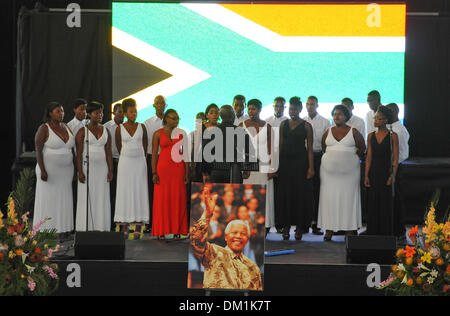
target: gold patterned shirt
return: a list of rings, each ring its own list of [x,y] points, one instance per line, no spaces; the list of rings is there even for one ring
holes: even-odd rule
[[[195,223],[191,235],[191,245],[193,253],[202,263],[204,267],[204,275],[203,288],[258,290],[263,290],[261,275],[259,268],[255,263],[242,254],[237,255],[232,250],[227,247],[223,247],[207,242],[208,229],[210,218],[202,216],[200,220]]]

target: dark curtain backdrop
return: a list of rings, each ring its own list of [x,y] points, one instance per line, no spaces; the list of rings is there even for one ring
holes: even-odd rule
[[[407,20],[406,36],[405,81],[405,123],[410,133],[410,157],[450,157],[450,17],[423,17],[409,16]]]
[[[16,130],[19,143],[21,148],[25,143],[25,151],[34,151],[34,135],[42,120],[46,104],[51,101],[58,101],[64,106],[65,114],[64,122],[70,121],[73,117],[72,103],[74,99],[81,97],[89,101],[95,100],[105,104],[104,121],[110,120],[111,114],[110,108],[112,92],[111,78],[112,74],[111,31],[111,15],[107,13],[81,13],[81,28],[69,28],[66,23],[68,13],[51,13],[22,10],[18,22],[18,42],[17,103],[18,125]]]

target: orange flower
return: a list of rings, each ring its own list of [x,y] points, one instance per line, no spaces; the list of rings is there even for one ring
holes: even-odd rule
[[[413,258],[414,256],[415,253],[416,255],[415,247],[412,247],[406,246],[406,255],[404,255],[408,258]]]
[[[17,256],[21,256],[23,254],[23,250],[21,249],[17,249],[15,252],[15,253]]]
[[[446,274],[450,275],[450,265],[448,265],[446,269]]]
[[[450,243],[444,243],[443,248],[445,251],[450,251]]]
[[[13,198],[9,197],[9,199],[8,210],[14,212],[15,210],[15,203]]]
[[[422,283],[422,279],[420,276],[416,278],[416,283],[417,285],[421,285]]]
[[[406,285],[410,287],[413,286],[414,282],[415,281],[411,278],[410,277],[407,281]]]
[[[418,225],[414,226],[416,227],[412,227],[412,229],[408,231],[408,235],[411,239],[411,237],[416,235],[419,232]]]
[[[42,253],[41,249],[38,247],[35,249],[35,253],[39,255],[43,254]]]
[[[393,265],[395,266],[391,266],[393,267],[391,268],[394,273],[397,272],[398,268],[398,266],[397,265]]]
[[[3,252],[0,252],[0,262],[3,262],[5,256]]]
[[[405,264],[409,266],[410,264],[411,266],[413,262],[413,258],[411,257],[407,257],[405,260]]]
[[[443,258],[438,258],[439,259],[436,259],[435,263],[437,264],[435,265],[441,266],[445,263],[444,262]]]
[[[401,248],[397,250],[396,255],[399,259],[400,258],[404,255],[404,249],[401,249]]]

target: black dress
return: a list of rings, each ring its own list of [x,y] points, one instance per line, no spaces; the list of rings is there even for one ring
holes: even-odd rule
[[[297,233],[307,233],[311,224],[312,216],[312,195],[310,182],[306,179],[308,167],[308,155],[305,143],[307,135],[305,121],[301,123],[292,130],[290,129],[288,119],[282,128],[283,137],[279,163],[277,197],[277,207],[275,217],[276,226],[286,228],[296,224]]]
[[[392,190],[391,186],[387,186],[386,183],[390,175],[391,165],[391,135],[387,134],[384,138],[381,143],[378,143],[374,132],[371,137],[372,159],[369,174],[370,186],[368,189],[368,205],[367,228],[367,233],[370,235],[393,235],[393,205]]]

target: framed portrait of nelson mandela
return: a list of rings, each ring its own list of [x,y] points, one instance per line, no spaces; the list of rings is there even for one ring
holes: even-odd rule
[[[188,273],[188,288],[222,289],[250,291],[263,291],[264,258],[266,185],[242,184],[228,184],[194,183],[192,187],[191,206],[190,239]]]

